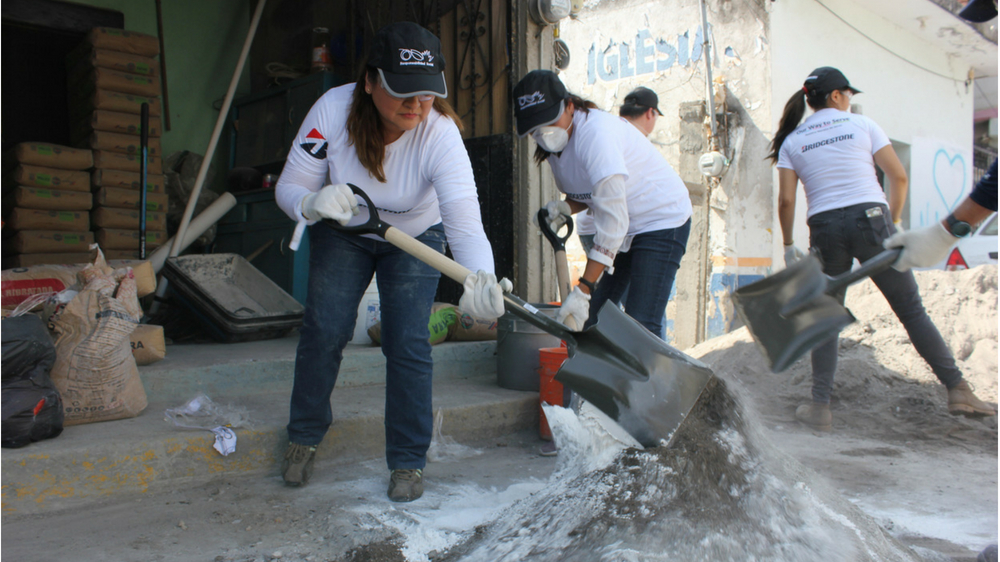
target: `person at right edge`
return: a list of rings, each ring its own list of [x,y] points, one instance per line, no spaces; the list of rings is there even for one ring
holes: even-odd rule
[[[884,243],[886,248],[902,247],[902,254],[892,267],[904,272],[914,267],[930,267],[945,259],[952,247],[962,238],[970,235],[977,225],[997,210],[997,160],[979,181],[971,194],[954,209],[951,214],[939,223],[920,229],[895,234]],[[971,0],[958,15],[971,22],[982,23],[996,18],[998,14],[996,0]]]
[[[811,247],[821,255],[824,274],[835,276],[850,270],[854,259],[863,263],[883,251],[883,242],[896,231],[894,224],[901,214],[908,186],[906,173],[887,136],[875,122],[865,116],[848,113],[852,96],[860,93],[837,68],[823,67],[814,70],[787,102],[768,157],[777,165],[779,177],[779,219],[784,241],[786,267],[804,255],[792,242],[797,184],[801,181],[806,195]],[[924,309],[913,274],[890,268],[871,277],[905,328],[915,348],[948,390],[948,410],[955,415],[979,416],[996,415],[996,410],[978,398],[964,379],[942,337]],[[830,430],[832,419],[830,401],[836,367],[839,336],[834,336],[812,350],[812,402],[798,407],[794,416],[802,423],[821,430]],[[887,200],[874,172],[876,164],[891,182],[891,202]],[[799,126],[807,105],[815,111]],[[842,304],[847,294],[844,290],[835,296]]]

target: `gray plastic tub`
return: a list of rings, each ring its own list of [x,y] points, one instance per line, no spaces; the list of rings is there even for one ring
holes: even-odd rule
[[[497,333],[497,368],[498,386],[508,389],[538,392],[540,385],[540,359],[539,348],[560,347],[562,340],[507,312],[498,320]],[[546,316],[554,319],[559,309],[559,305],[539,304],[531,304]]]
[[[237,254],[208,254],[172,257],[167,260],[163,271],[172,289],[181,301],[207,322],[210,333],[219,340],[229,342],[265,339],[280,337],[302,324],[304,307],[290,295],[241,256]]]

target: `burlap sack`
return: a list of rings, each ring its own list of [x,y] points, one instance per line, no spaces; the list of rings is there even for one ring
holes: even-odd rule
[[[117,277],[104,261],[103,255],[99,254],[95,262],[79,273],[80,291],[51,321],[57,356],[51,377],[63,399],[65,410],[65,425],[70,425],[134,417],[148,405],[130,345],[130,336],[141,316],[134,277],[127,267]]]

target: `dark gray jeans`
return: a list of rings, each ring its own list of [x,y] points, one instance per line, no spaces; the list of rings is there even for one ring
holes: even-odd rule
[[[862,263],[883,251],[882,241],[895,232],[888,209],[884,204],[866,203],[819,213],[807,220],[810,230],[810,245],[819,251],[823,261],[823,270],[827,275],[834,276],[849,271],[855,258]],[[928,364],[936,376],[946,387],[951,388],[960,382],[962,375],[940,333],[926,313],[912,272],[901,272],[891,268],[871,277],[886,299],[906,330],[916,350]],[[812,397],[815,402],[829,403],[837,363],[838,337],[834,337],[815,348],[812,353],[813,378]],[[882,210],[881,216],[869,218],[865,211],[878,207]],[[834,296],[843,304],[846,294],[845,290]]]

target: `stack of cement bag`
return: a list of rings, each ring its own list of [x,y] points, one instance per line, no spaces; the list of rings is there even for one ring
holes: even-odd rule
[[[67,58],[72,144],[93,150],[93,171],[90,178],[94,196],[94,205],[89,218],[96,240],[108,259],[136,259],[139,251],[141,179],[140,110],[144,102],[149,108],[147,163],[146,249],[150,251],[167,240],[166,211],[168,202],[162,170],[160,85],[157,59],[159,47],[157,38],[150,35],[111,28],[94,28],[85,39]]]
[[[89,245],[94,242],[94,235],[90,231],[90,210],[92,206],[89,169],[94,165],[92,151],[39,142],[26,142],[16,145],[13,151],[14,163],[12,178],[4,181],[4,267],[24,267],[39,264],[59,264],[82,263],[90,260]]]

